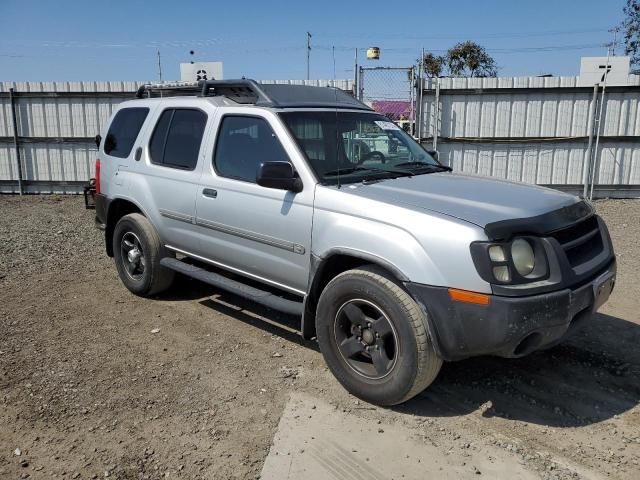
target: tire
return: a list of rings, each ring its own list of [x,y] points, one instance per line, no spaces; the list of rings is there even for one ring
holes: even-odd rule
[[[386,272],[373,266],[367,266],[344,272],[331,280],[320,296],[317,311],[317,337],[321,351],[329,368],[340,383],[352,394],[370,403],[385,406],[403,403],[424,390],[434,381],[442,365],[442,361],[435,352],[428,333],[426,316],[409,294]],[[372,327],[360,329],[363,323]],[[357,350],[363,346],[366,350]]]
[[[146,217],[138,213],[133,213],[122,217],[115,226],[113,238],[113,248],[115,264],[121,280],[128,290],[137,295],[147,297],[155,295],[169,288],[174,278],[174,271],[160,265],[160,259],[170,255],[163,246],[157,233],[153,226]],[[140,255],[135,252],[136,248]],[[128,252],[132,252],[130,256]]]

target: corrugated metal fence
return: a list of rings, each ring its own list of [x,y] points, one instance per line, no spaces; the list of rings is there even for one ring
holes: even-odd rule
[[[426,147],[430,149],[435,141],[441,160],[455,170],[538,184],[559,186],[571,190],[580,190],[583,182],[583,170],[588,140],[589,113],[594,91],[593,87],[578,87],[578,77],[504,77],[500,78],[447,78],[426,80],[422,96],[423,109],[417,129]],[[631,75],[628,86],[606,87],[599,148],[595,156],[597,162],[595,182],[600,194],[640,196],[640,76]]]
[[[583,180],[583,170],[587,145],[590,106],[593,99],[593,88],[578,86],[578,77],[505,77],[501,78],[449,78],[425,80],[423,92],[415,97],[422,98],[416,131],[429,149],[435,139],[441,160],[460,171],[579,190]],[[93,173],[95,154],[94,135],[99,132],[117,104],[132,97],[141,82],[0,82],[0,192],[18,192],[18,173],[11,103],[15,105],[18,148],[25,192],[77,192]],[[596,184],[601,194],[640,195],[640,76],[631,76],[629,86],[608,87],[605,99],[600,145],[596,153],[597,167]],[[307,81],[265,81],[265,83],[301,83],[323,86],[333,82],[327,80]],[[350,91],[353,86],[351,80],[338,80],[336,86]]]
[[[0,192],[18,193],[19,166],[15,148],[17,140],[24,191],[36,193],[67,192],[78,192],[93,174],[96,150],[93,137],[100,131],[116,106],[123,101],[132,99],[137,88],[145,82],[1,82],[0,87]],[[305,84],[319,86],[335,85],[339,88],[352,91],[352,80],[264,80],[263,83]],[[15,107],[17,138],[14,138],[14,126],[12,110],[12,101]]]

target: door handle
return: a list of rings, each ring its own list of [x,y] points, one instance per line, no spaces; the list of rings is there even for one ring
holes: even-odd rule
[[[204,190],[203,188],[202,194],[206,197],[213,198],[217,198],[217,190],[209,188],[205,188]]]
[[[136,150],[135,155],[134,157],[136,161],[140,161],[142,153],[142,148],[140,147],[139,146]]]

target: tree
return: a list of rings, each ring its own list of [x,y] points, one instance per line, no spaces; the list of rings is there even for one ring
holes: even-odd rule
[[[448,50],[444,56],[436,55],[430,52],[424,54],[422,61],[418,58],[417,63],[422,63],[426,75],[431,78],[446,76],[471,77],[496,77],[498,68],[496,62],[487,52],[483,47],[472,41],[466,41],[457,44]]]
[[[625,54],[630,55],[632,65],[640,66],[640,0],[627,0],[627,3],[623,10],[625,17],[622,26],[624,30]]]
[[[442,56],[437,56],[430,52],[424,54],[422,61],[423,66],[425,74],[430,78],[434,78],[442,76],[445,64],[445,58]],[[422,62],[418,59],[418,65]]]
[[[457,44],[448,50],[446,56],[446,63],[449,71],[452,76],[472,77],[493,77],[497,76],[497,65],[494,59],[489,55],[485,49],[476,43],[471,41],[466,41]]]

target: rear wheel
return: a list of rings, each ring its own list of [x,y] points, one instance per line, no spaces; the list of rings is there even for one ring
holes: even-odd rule
[[[113,249],[115,262],[121,281],[132,293],[142,296],[151,296],[166,290],[172,283],[175,272],[160,265],[160,259],[169,254],[163,246],[154,228],[147,218],[137,212],[122,217],[115,226],[113,238]]]
[[[390,276],[382,270],[372,266],[347,271],[335,277],[322,292],[317,309],[317,335],[321,351],[331,371],[345,388],[354,395],[374,404],[392,405],[404,402],[424,390],[436,377],[443,362],[435,353],[427,331],[425,315],[407,292]]]

